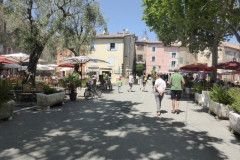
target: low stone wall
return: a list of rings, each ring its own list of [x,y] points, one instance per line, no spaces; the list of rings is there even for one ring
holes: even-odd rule
[[[232,111],[230,111],[229,114],[230,127],[235,131],[239,133],[240,135],[240,115]]]
[[[224,119],[229,119],[229,111],[230,111],[228,107],[223,104],[218,103],[211,100],[210,103],[209,109],[210,111],[211,112],[217,115],[219,117],[217,118]]]
[[[64,102],[65,92],[59,92],[61,93],[57,93],[46,95],[47,94],[37,93],[37,105],[41,107],[48,107],[53,106],[57,104],[62,104]]]
[[[15,102],[12,100],[10,101],[8,101],[8,102],[1,105],[0,108],[0,119],[5,119],[9,118],[13,116],[13,111]]]

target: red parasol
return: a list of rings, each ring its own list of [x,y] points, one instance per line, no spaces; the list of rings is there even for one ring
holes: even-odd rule
[[[1,63],[14,64],[15,64],[15,63],[6,59],[0,58],[0,63]]]
[[[229,61],[229,62],[220,63],[212,67],[218,69],[235,70],[239,70],[240,68],[240,63],[238,62],[233,61]]]
[[[180,70],[193,71],[199,71],[212,72],[217,70],[215,68],[211,68],[207,66],[207,64],[198,63],[194,63],[194,64],[187,65],[180,68]]]
[[[60,67],[65,67],[70,68],[74,68],[74,64],[64,63],[57,66]]]

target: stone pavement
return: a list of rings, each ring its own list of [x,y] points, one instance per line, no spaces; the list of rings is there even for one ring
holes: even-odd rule
[[[211,115],[207,114],[207,109],[199,106],[185,98],[180,104],[181,111],[179,115],[171,113],[171,102],[169,94],[165,94],[162,106],[162,116],[156,117],[156,106],[154,97],[150,83],[148,82],[146,92],[140,92],[140,85],[134,85],[133,92],[127,92],[128,86],[122,86],[122,93],[117,93],[117,86],[112,93],[104,93],[103,98],[91,100],[78,99],[76,102],[69,102],[61,106],[46,110],[34,111],[30,110],[22,112],[16,115],[13,120],[0,123],[0,160],[90,160],[104,160],[106,159],[111,160],[159,159],[208,159],[215,160],[228,159],[235,160],[239,159],[240,153],[240,141],[239,136],[231,134],[228,127],[230,123],[226,120],[217,120]]]

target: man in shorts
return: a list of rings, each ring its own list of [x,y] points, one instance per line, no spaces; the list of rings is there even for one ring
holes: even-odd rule
[[[174,74],[171,75],[169,83],[171,86],[171,93],[172,105],[173,109],[172,112],[174,115],[175,111],[175,105],[176,107],[176,111],[178,115],[179,113],[179,107],[182,91],[182,83],[184,86],[185,82],[184,79],[182,75],[178,73],[179,71],[178,69],[174,69]]]

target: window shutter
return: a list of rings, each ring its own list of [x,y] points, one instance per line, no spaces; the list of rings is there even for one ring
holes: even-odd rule
[[[171,62],[173,61],[169,61],[169,68],[172,69],[172,67]]]
[[[96,51],[96,44],[94,42],[93,47],[94,49],[92,50]]]
[[[107,51],[110,51],[110,43],[107,43]]]
[[[118,49],[118,43],[115,43],[115,51],[119,50]]]
[[[176,52],[176,58],[178,58],[178,52]]]
[[[107,66],[114,66],[114,58],[110,57],[112,58],[108,58],[109,65]]]

